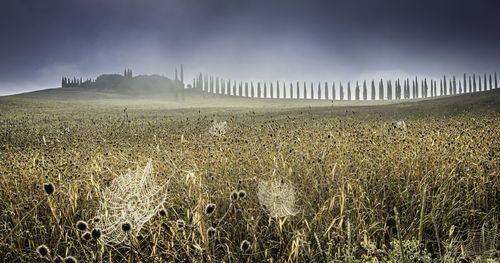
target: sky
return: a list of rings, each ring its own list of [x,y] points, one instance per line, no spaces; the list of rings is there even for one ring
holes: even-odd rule
[[[131,68],[135,74],[157,74],[173,77],[176,68],[184,64],[185,79],[191,79],[196,73],[201,72],[229,79],[248,81],[339,81],[419,76],[437,78],[445,74],[460,76],[464,73],[500,72],[500,0],[254,0],[250,1],[216,0],[1,0],[0,8],[0,95],[39,89],[59,87],[61,76],[74,76],[93,79],[104,73],[122,73],[125,68]]]

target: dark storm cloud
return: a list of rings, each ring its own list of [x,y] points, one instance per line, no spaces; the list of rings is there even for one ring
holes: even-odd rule
[[[128,0],[114,1],[91,0],[81,1],[55,0],[51,1],[7,0],[0,4],[0,94],[19,89],[40,88],[57,86],[61,75],[75,75],[93,77],[102,72],[120,72],[125,67],[131,67],[138,73],[155,73],[171,75],[177,65],[184,62],[188,74],[202,71],[240,79],[327,80],[399,75],[417,75],[438,76],[444,73],[495,71],[500,67],[500,18],[500,4],[495,1],[466,1],[394,0],[386,1],[364,0],[298,1],[294,0],[260,1],[157,0],[143,1]]]

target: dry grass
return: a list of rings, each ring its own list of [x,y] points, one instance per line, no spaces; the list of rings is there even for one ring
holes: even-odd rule
[[[493,107],[433,105],[426,109],[405,105],[376,108],[302,108],[277,111],[235,109],[233,113],[216,109],[168,110],[159,108],[131,107],[125,111],[119,106],[93,106],[8,100],[1,109],[0,152],[0,262],[49,262],[36,253],[37,247],[43,244],[50,248],[51,258],[73,256],[81,262],[173,261],[182,262],[265,262],[346,261],[384,262],[390,259],[391,241],[404,245],[407,240],[417,239],[434,258],[446,258],[451,228],[464,230],[484,225],[497,229],[500,216],[499,144],[500,130],[498,99]],[[78,220],[87,221],[90,232],[97,224],[93,222],[98,210],[102,191],[117,176],[137,167],[144,167],[150,157],[159,181],[167,183],[167,195],[161,211],[150,219],[130,244],[109,246],[100,240],[85,240],[75,225]],[[294,189],[294,215],[273,218],[258,201],[258,184],[277,179]],[[208,132],[214,120],[227,122],[225,136],[213,136]],[[43,189],[43,183],[53,183],[56,191],[48,196]],[[245,190],[246,197],[231,199],[231,192]],[[215,210],[207,215],[205,210],[208,204],[216,204]],[[405,120],[406,130],[396,124]],[[402,248],[404,257],[411,257]]]

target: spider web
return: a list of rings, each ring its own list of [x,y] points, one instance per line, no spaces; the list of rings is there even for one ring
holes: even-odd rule
[[[138,166],[134,174],[129,168],[127,173],[116,177],[107,188],[103,190],[99,208],[97,215],[101,220],[95,225],[102,230],[102,240],[108,244],[121,244],[130,245],[129,236],[123,231],[121,227],[124,222],[129,222],[132,227],[129,235],[136,237],[146,222],[148,222],[159,210],[166,197],[164,193],[165,185],[158,184],[156,176],[152,171],[151,162],[151,158],[143,170]]]
[[[284,183],[277,181],[263,181],[258,184],[258,199],[260,204],[266,209],[270,216],[274,218],[278,218],[282,217],[296,214],[295,199],[295,192],[293,188]]]

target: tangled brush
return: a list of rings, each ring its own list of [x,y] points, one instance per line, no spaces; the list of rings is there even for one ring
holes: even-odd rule
[[[143,169],[137,166],[137,170],[133,172],[129,169],[126,174],[122,174],[113,180],[109,186],[102,192],[102,197],[97,215],[101,219],[96,225],[102,232],[102,240],[108,244],[122,244],[129,245],[131,236],[136,237],[146,222],[148,222],[159,210],[166,197],[165,192],[165,184],[159,184],[155,175],[152,171],[151,158]],[[124,232],[122,226],[125,222],[129,223],[131,227],[130,231]]]

